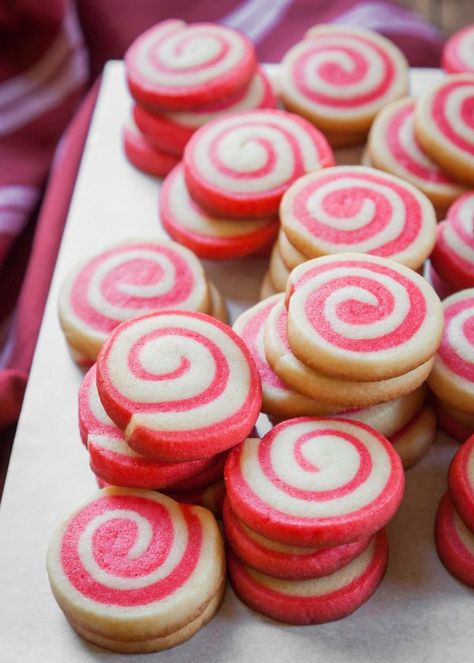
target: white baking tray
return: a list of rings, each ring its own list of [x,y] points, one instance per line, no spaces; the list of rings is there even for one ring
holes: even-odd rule
[[[58,287],[65,273],[77,259],[100,250],[111,242],[142,235],[155,236],[162,234],[157,217],[158,182],[134,170],[122,156],[119,131],[130,107],[121,63],[108,63],[79,174],[41,332],[17,434],[0,513],[0,663],[71,663],[87,661],[148,661],[156,659],[165,662],[280,662],[293,660],[358,663],[467,662],[473,661],[474,631],[474,593],[449,576],[437,558],[433,541],[433,523],[438,500],[445,489],[447,465],[457,446],[443,437],[419,466],[408,472],[405,501],[389,528],[390,558],[387,576],[371,600],[350,617],[332,624],[310,627],[292,627],[272,621],[246,608],[229,590],[218,616],[189,642],[159,655],[123,656],[106,652],[83,642],[67,624],[50,591],[45,566],[46,549],[56,525],[97,489],[77,428],[76,396],[82,375],[69,358],[57,320],[56,309]],[[232,317],[257,301],[261,276],[267,267],[264,258],[205,265],[231,304]],[[441,74],[434,70],[413,70],[411,87],[416,94],[430,87]],[[346,152],[345,159],[355,156]]]

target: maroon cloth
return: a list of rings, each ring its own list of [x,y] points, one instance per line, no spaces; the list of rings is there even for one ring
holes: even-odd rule
[[[403,49],[412,64],[438,66],[442,41],[437,31],[415,15],[386,0],[334,0],[330,4],[325,0],[218,0],[183,0],[160,4],[154,0],[89,0],[54,0],[42,4],[34,0],[18,0],[0,5],[0,186],[0,286],[4,295],[0,307],[0,428],[15,420],[18,415],[50,281],[58,250],[96,92],[88,96],[64,138],[57,155],[37,222],[34,218],[56,147],[86,88],[85,84],[95,79],[108,59],[121,57],[132,39],[152,24],[172,16],[191,21],[208,20],[219,21],[248,33],[256,44],[261,61],[275,61],[315,23],[334,21],[368,26],[387,35]]]

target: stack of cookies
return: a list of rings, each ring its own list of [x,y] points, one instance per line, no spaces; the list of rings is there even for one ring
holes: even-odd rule
[[[311,258],[343,252],[354,251],[392,259],[415,270],[420,270],[433,249],[436,233],[436,218],[433,207],[427,197],[413,185],[393,175],[362,166],[337,166],[312,173],[298,179],[283,196],[280,207],[281,230],[271,255],[269,271],[262,286],[262,294],[267,295],[272,291],[281,292],[285,290],[288,277],[291,270]]]
[[[281,63],[280,83],[283,102],[287,108],[305,117],[325,133],[332,146],[342,147],[364,143],[374,117],[386,104],[408,94],[408,65],[402,52],[391,42],[377,33],[363,28],[338,25],[319,25],[307,31],[305,38],[286,53]]]
[[[123,137],[125,153],[134,165],[145,172],[161,177],[167,174],[181,159],[185,145],[197,129],[209,121],[226,113],[261,108],[274,108],[276,103],[271,84],[266,75],[258,65],[253,44],[246,36],[225,26],[209,23],[187,24],[180,20],[172,19],[160,23],[139,36],[128,49],[125,58],[127,82],[135,103],[129,123],[124,129]]]
[[[87,258],[75,267],[66,278],[61,287],[59,299],[59,319],[72,357],[81,367],[90,367],[95,361],[101,347],[109,334],[120,322],[154,310],[176,308],[207,313],[222,321],[227,323],[227,312],[225,302],[216,287],[208,281],[200,261],[188,249],[168,240],[148,239],[136,239],[111,246],[93,257]]]
[[[51,588],[58,603],[72,627],[81,637],[101,647],[123,653],[153,652],[169,648],[188,640],[217,613],[225,590],[225,561],[222,539],[215,519],[207,510],[194,506],[180,505],[170,498],[155,492],[117,488],[108,488],[101,491],[64,521],[55,533],[48,549],[47,567]]]
[[[440,427],[449,435],[462,442],[474,432],[474,287],[452,295],[443,301],[444,319],[444,331],[442,339],[428,383],[436,397],[436,404]]]
[[[456,200],[447,213],[446,220],[440,223],[437,228],[436,244],[430,258],[430,267],[428,275],[439,296],[443,298],[462,289],[474,287],[474,192],[468,192]]]
[[[334,164],[334,156],[324,136],[308,122],[299,116],[279,110],[256,110],[230,114],[210,122],[195,133],[185,148],[183,162],[170,173],[161,187],[159,207],[161,222],[171,237],[190,248],[200,257],[218,259],[242,257],[269,247],[277,235],[279,202],[286,190],[299,176]]]
[[[433,409],[425,404],[428,389],[422,385],[405,394],[381,403],[376,402],[383,394],[375,392],[373,404],[365,407],[354,407],[354,403],[360,403],[356,393],[348,394],[349,400],[339,403],[337,397],[331,396],[332,403],[324,402],[324,382],[318,392],[323,400],[303,394],[298,388],[294,378],[292,388],[276,373],[270,362],[277,368],[282,367],[281,374],[300,379],[300,383],[307,382],[313,388],[314,374],[291,354],[286,331],[287,316],[282,294],[277,294],[259,303],[239,316],[232,327],[245,342],[256,364],[262,384],[262,412],[266,413],[273,423],[299,416],[341,416],[366,423],[388,438],[400,456],[405,469],[409,468],[424,456],[436,437],[436,417]],[[266,352],[266,337],[267,335],[268,359]],[[364,398],[373,394],[363,394]]]
[[[311,624],[327,622],[350,614],[369,598],[382,580],[386,568],[388,548],[384,527],[397,510],[403,496],[404,476],[400,459],[388,441],[371,427],[356,421],[304,417],[277,424],[263,439],[248,439],[230,453],[225,468],[227,498],[224,508],[224,530],[229,544],[228,565],[232,584],[239,597],[253,609],[280,621],[296,624]]]
[[[181,501],[205,504],[218,511],[222,501],[222,472],[226,451],[246,438],[253,428],[261,408],[261,392],[259,376],[254,363],[245,345],[229,327],[205,314],[174,310],[156,312],[124,322],[111,333],[100,351],[97,362],[85,376],[79,395],[79,420],[81,437],[89,452],[91,468],[101,482],[124,487],[163,489]]]
[[[436,544],[439,556],[448,571],[462,582],[474,588],[474,441],[474,434],[464,442],[455,456],[450,466],[448,476],[448,491],[441,500],[438,510],[435,528]]]

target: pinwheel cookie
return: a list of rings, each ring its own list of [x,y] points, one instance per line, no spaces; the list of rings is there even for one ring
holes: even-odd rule
[[[348,380],[372,381],[403,376],[430,361],[440,344],[443,325],[443,312],[439,299],[425,279],[403,265],[375,256],[353,253],[314,258],[293,270],[288,281],[286,296],[288,311],[288,340],[294,354],[302,361],[327,375]]]
[[[415,116],[415,129],[417,138],[428,155],[448,174],[462,182],[474,185],[474,120],[472,109],[474,102],[474,74],[458,74],[446,77],[429,92],[423,95],[417,100]]]
[[[259,377],[254,361],[242,340],[227,326],[205,314],[173,310],[156,312],[124,322],[111,333],[101,350],[97,362],[97,385],[101,401],[108,415],[124,433],[125,439],[137,452],[164,462],[172,463],[210,457],[237,444],[251,432],[261,408],[261,390]]]
[[[474,534],[465,524],[454,506],[448,492],[442,499],[439,506],[436,519],[435,532],[436,545],[439,557],[446,568],[450,573],[462,582],[474,588]]]
[[[346,138],[345,144],[351,144],[356,136],[361,143],[376,113],[389,102],[405,95],[408,89],[408,68],[404,56],[394,44],[377,33],[359,27],[319,25],[306,32],[305,39],[294,46],[286,53],[281,64],[281,94],[286,107],[301,114],[330,136]]]
[[[474,287],[474,192],[469,192],[457,199],[455,203],[449,208],[446,220],[438,225],[436,243],[430,261],[437,275],[455,290]]]
[[[107,487],[72,514],[56,531],[49,546],[47,565],[51,588],[57,601],[74,629],[84,638],[96,644],[116,651],[131,652],[156,651],[173,646],[188,639],[213,617],[219,606],[225,583],[224,553],[221,537],[213,516],[205,509],[178,504],[170,498],[155,492]]]
[[[273,108],[277,105],[270,82],[263,70],[258,68],[248,86],[233,95],[210,104],[187,110],[171,112],[154,112],[145,106],[136,104],[133,110],[133,116],[138,127],[151,143],[155,144],[157,148],[181,155],[186,144],[197,129],[212,120],[224,114],[263,108]]]
[[[467,289],[454,294],[443,301],[444,319],[444,330],[442,339],[428,383],[439,399],[453,407],[474,415],[474,289]]]
[[[228,557],[229,572],[233,588],[239,597],[253,609],[277,620],[292,624],[318,624],[332,621],[349,615],[369,599],[381,582],[387,565],[388,549],[386,534],[383,530],[377,534],[363,552],[345,566],[330,574],[322,577],[304,580],[279,579],[260,572],[242,562],[231,552]]]
[[[179,110],[207,104],[234,94],[248,85],[256,69],[256,59],[254,46],[246,36],[225,26],[209,23],[199,23],[188,25],[181,20],[172,19],[162,22],[143,33],[132,43],[125,56],[126,71],[128,86],[134,98],[143,105],[158,109]]]
[[[285,234],[296,250],[309,257],[313,257],[344,252],[358,252],[392,259],[417,271],[431,252],[435,242],[436,218],[432,204],[418,189],[397,177],[362,166],[337,166],[306,175],[289,187],[282,200],[280,208],[281,223]]]
[[[265,537],[283,543],[304,547],[312,546],[327,547],[349,543],[371,535],[384,526],[397,510],[403,494],[404,482],[403,469],[399,457],[388,440],[366,424],[341,418],[306,418],[292,419],[277,425],[261,440],[249,438],[230,453],[225,465],[225,477],[228,499],[233,512],[250,528]]]
[[[217,215],[238,218],[251,218],[268,217],[277,214],[281,197],[288,186],[303,174],[334,164],[333,154],[324,136],[308,122],[299,116],[279,110],[260,110],[233,114],[213,121],[198,130],[186,146],[184,156],[185,178],[191,196],[202,206]]]
[[[440,213],[444,210],[458,197],[463,194],[466,188],[441,169],[424,151],[416,137],[415,128],[415,112],[416,100],[412,98],[406,98],[394,102],[385,107],[377,116],[371,128],[368,141],[368,153],[371,164],[375,167],[397,176],[411,183],[427,196]]]
[[[469,72],[474,73],[474,25],[471,24],[454,33],[446,43],[443,50],[442,61],[442,67],[448,73],[465,73]]]
[[[201,311],[225,318],[225,307],[219,293],[208,284],[204,271],[199,261],[190,251],[176,243],[165,240],[144,240],[131,240],[131,241],[112,246],[101,253],[82,261],[66,278],[61,287],[59,298],[59,319],[69,345],[83,364],[93,363],[106,337],[120,322],[140,314],[159,309],[176,308]]]
[[[217,217],[207,212],[190,197],[184,176],[184,169],[181,163],[167,176],[160,190],[159,210],[160,218],[164,228],[172,238],[189,248],[199,257],[220,260],[238,258],[251,254],[269,245],[274,239],[278,230],[278,219],[236,219]]]
[[[123,128],[122,133],[122,138],[124,153],[131,164],[141,171],[147,174],[158,177],[165,177],[179,161],[179,157],[175,153],[171,153],[158,148],[154,145],[141,133],[132,119],[129,119]]]

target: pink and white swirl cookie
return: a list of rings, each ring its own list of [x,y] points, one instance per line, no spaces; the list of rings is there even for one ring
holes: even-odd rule
[[[369,599],[381,582],[385,572],[388,556],[388,546],[385,531],[380,531],[363,552],[349,563],[333,573],[319,578],[303,580],[291,580],[276,578],[262,573],[243,563],[232,552],[228,557],[229,570],[232,586],[242,601],[255,610],[282,622],[293,624],[318,624],[328,622],[348,616]]]
[[[443,50],[442,61],[442,67],[448,74],[469,72],[474,73],[474,24],[470,24],[454,33],[446,43]]]
[[[286,267],[289,271],[312,257],[306,255],[294,246],[283,229],[281,227],[278,236],[278,250]]]
[[[459,198],[449,209],[446,221],[438,224],[436,243],[430,259],[433,266],[439,276],[458,289],[474,287],[474,192],[469,192]]]
[[[369,158],[373,166],[397,176],[411,183],[426,195],[437,208],[444,210],[459,196],[465,191],[465,187],[456,181],[441,169],[433,160],[429,158],[420,145],[415,133],[415,111],[416,101],[412,98],[405,98],[393,102],[380,111],[371,128],[368,141],[368,148]]]
[[[436,546],[440,559],[450,574],[469,586],[474,587],[474,533],[466,525],[458,514],[448,493],[446,493],[440,502],[436,518],[435,531]]]
[[[172,238],[189,248],[199,257],[220,260],[243,257],[259,250],[272,242],[278,232],[278,219],[245,219],[218,218],[213,216],[196,203],[190,196],[185,182],[183,165],[179,164],[167,177],[160,190],[159,215],[164,228]]]
[[[441,340],[443,325],[443,311],[438,297],[424,278],[405,266],[380,257],[355,253],[348,253],[313,259],[294,269],[289,278],[287,287],[288,339],[294,354],[302,361],[331,376],[360,381],[381,380],[403,375],[428,361],[436,352]]]
[[[436,415],[433,409],[429,407],[423,407],[401,428],[388,438],[401,458],[405,470],[411,467],[424,457],[435,440],[437,432],[437,420]]]
[[[280,110],[259,110],[238,113],[212,121],[197,131],[186,146],[184,155],[185,177],[191,196],[206,209],[219,215],[240,218],[268,217],[277,214],[280,200],[287,187],[300,176],[307,172],[335,164],[333,154],[324,136],[308,122],[299,116]]]
[[[249,438],[231,452],[227,458],[224,475],[230,507],[247,526],[267,538],[291,545],[329,547],[351,542],[372,535],[390,520],[398,508],[404,492],[404,475],[401,460],[387,439],[366,424],[341,418],[314,418],[306,417],[288,420],[277,425],[261,439]]]
[[[309,30],[302,41],[293,46],[285,55],[281,64],[281,92],[284,103],[290,109],[301,114],[322,129],[330,132],[359,133],[367,132],[376,113],[389,102],[407,94],[408,88],[408,68],[404,55],[393,43],[375,32],[357,27],[320,25]]]
[[[221,476],[225,458],[225,454],[209,459],[202,459],[181,463],[164,464],[138,454],[126,443],[122,432],[107,415],[100,401],[96,385],[96,368],[94,365],[86,375],[81,385],[78,400],[79,422],[81,436],[89,451],[91,468],[95,475],[108,484],[125,487],[138,488],[160,489],[176,485],[176,490],[181,489],[185,480],[192,487],[199,487],[207,484]]]
[[[443,336],[428,383],[431,388],[440,399],[455,408],[470,413],[474,413],[474,289],[467,289],[454,294],[443,301],[444,317],[445,322]]]
[[[251,566],[256,570],[274,577],[294,580],[311,579],[331,574],[350,562],[364,551],[370,543],[370,538],[365,538],[351,543],[329,548],[306,548],[295,546],[291,546],[274,541],[260,535],[249,528],[235,515],[229,505],[229,500],[225,500],[223,510],[223,522],[226,539],[235,555],[245,564]]]
[[[166,112],[158,113],[138,104],[134,106],[133,115],[137,126],[148,139],[159,148],[174,153],[181,154],[190,138],[197,129],[212,120],[226,113],[265,108],[275,108],[276,102],[270,81],[262,69],[258,68],[249,85],[231,96],[213,103],[193,109],[174,112]]]
[[[215,519],[206,509],[179,504],[167,496],[154,492],[111,487],[101,491],[69,517],[56,531],[49,546],[47,565],[51,588],[61,608],[74,627],[78,625],[88,634],[121,642],[139,652],[141,642],[172,635],[200,616],[211,602],[222,594],[225,568],[223,544]]]
[[[197,258],[187,249],[174,242],[163,240],[132,240],[125,243],[115,245],[96,255],[81,262],[71,271],[62,284],[59,297],[59,319],[68,343],[86,358],[94,361],[103,343],[111,331],[121,322],[138,315],[159,309],[176,308],[209,312],[211,307],[209,287],[202,266]]]
[[[415,390],[426,380],[432,368],[434,359],[432,358],[404,375],[384,380],[371,381],[343,380],[329,376],[308,366],[294,355],[288,341],[287,330],[288,314],[282,301],[272,309],[265,324],[264,337],[265,355],[274,372],[292,389],[320,402],[342,410],[371,406],[398,398]]]
[[[140,35],[130,46],[125,55],[127,82],[132,95],[141,104],[159,109],[174,110],[186,109],[217,101],[235,93],[250,82],[257,65],[254,46],[246,36],[225,26],[209,23],[199,23],[188,25],[180,20],[172,19],[161,22]]]
[[[233,328],[246,344],[254,360],[261,379],[262,389],[262,411],[278,417],[285,418],[309,415],[317,416],[330,414],[339,410],[327,405],[322,404],[291,389],[278,377],[269,364],[265,355],[264,338],[264,325],[275,305],[283,300],[283,294],[277,294],[255,305],[240,315],[234,323]]]
[[[138,169],[143,172],[150,175],[161,178],[168,174],[179,161],[179,157],[175,154],[160,150],[150,143],[139,130],[133,120],[129,119],[122,131],[122,139],[124,152],[129,162]]]
[[[474,185],[474,115],[472,111],[474,104],[474,74],[459,74],[449,76],[445,78],[429,92],[421,96],[417,101],[415,114],[415,129],[417,138],[428,155],[434,161],[451,176],[462,182]]]
[[[469,529],[474,532],[474,434],[461,445],[452,461],[449,469],[448,482],[450,495],[458,513]]]
[[[178,462],[210,457],[235,445],[249,434],[258,416],[261,406],[261,391],[259,375],[252,357],[242,340],[227,326],[205,314],[174,310],[156,312],[122,323],[111,333],[100,352],[97,362],[97,385],[101,401],[107,413],[124,432],[125,440],[138,452],[165,462]]]
[[[338,166],[306,175],[295,182],[284,195],[280,207],[280,216],[283,229],[291,243],[300,251],[311,257],[344,252],[357,252],[389,258],[417,270],[432,251],[435,242],[436,218],[432,204],[420,191],[410,184],[392,175],[361,166]]]

